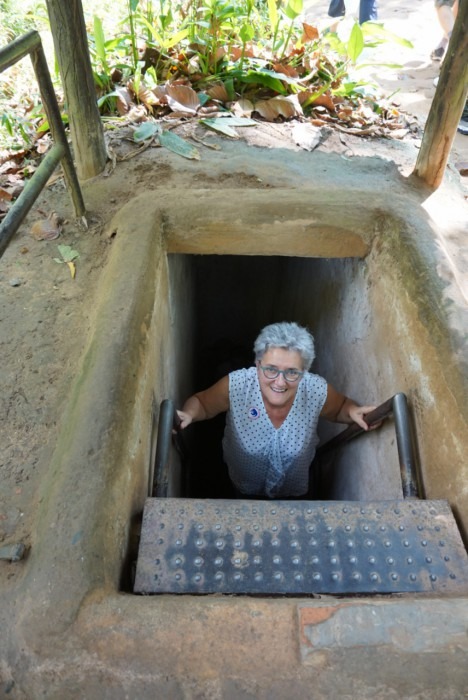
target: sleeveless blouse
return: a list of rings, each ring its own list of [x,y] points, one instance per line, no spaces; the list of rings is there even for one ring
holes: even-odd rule
[[[294,402],[285,420],[279,428],[275,428],[266,411],[260,389],[256,366],[229,373],[229,409],[226,416],[226,425],[223,440],[224,459],[228,466],[230,478],[237,489],[246,495],[259,495],[273,498],[305,495],[308,489],[309,471],[318,440],[316,429],[319,417],[327,396],[327,382],[322,377],[306,372],[299,382]]]

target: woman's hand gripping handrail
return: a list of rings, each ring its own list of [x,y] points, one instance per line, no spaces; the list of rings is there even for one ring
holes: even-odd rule
[[[370,426],[380,423],[393,413],[394,417],[403,493],[403,497],[422,497],[423,491],[420,473],[415,455],[414,441],[406,396],[402,393],[398,393],[380,405],[373,411],[365,416],[364,420]],[[363,433],[369,434],[356,424],[352,424],[336,436],[318,448],[316,453],[317,457],[341,446]]]

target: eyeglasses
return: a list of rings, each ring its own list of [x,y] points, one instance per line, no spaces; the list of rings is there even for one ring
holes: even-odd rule
[[[260,364],[260,368],[267,379],[275,379],[281,374],[287,382],[293,383],[299,380],[305,373],[293,368],[284,370],[281,370],[276,367],[272,366],[261,366]]]

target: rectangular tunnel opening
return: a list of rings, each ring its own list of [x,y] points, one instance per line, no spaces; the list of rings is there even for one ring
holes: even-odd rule
[[[334,259],[267,256],[176,255],[171,253],[168,258],[171,316],[176,335],[179,339],[177,378],[177,403],[180,407],[188,394],[206,388],[231,371],[254,364],[253,343],[260,330],[267,324],[279,321],[295,321],[311,330],[315,338],[316,356],[311,371],[322,376],[337,389],[361,402],[374,402],[388,398],[378,396],[376,386],[381,368],[377,359],[381,341],[372,323],[372,308],[366,261],[354,258],[338,258]],[[343,500],[393,499],[401,497],[401,483],[392,427],[380,431],[379,441],[373,436],[349,445],[312,471],[315,476],[311,481],[310,497]],[[232,498],[233,492],[222,456],[221,442],[224,426],[224,415],[195,425],[189,429],[190,472],[174,483],[168,495],[177,496],[183,494],[193,498]],[[320,420],[319,435],[322,442],[346,427]],[[190,324],[190,341],[185,337],[187,329],[177,331],[177,324]],[[174,307],[182,301],[184,310],[181,316]]]

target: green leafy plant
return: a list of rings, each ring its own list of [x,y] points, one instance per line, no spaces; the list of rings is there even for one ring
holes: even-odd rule
[[[61,257],[59,259],[58,257],[54,258],[55,263],[64,264],[68,266],[72,279],[74,279],[76,275],[76,270],[75,261],[80,257],[79,253],[70,246],[66,245],[57,245]]]

